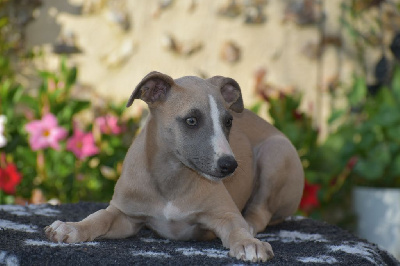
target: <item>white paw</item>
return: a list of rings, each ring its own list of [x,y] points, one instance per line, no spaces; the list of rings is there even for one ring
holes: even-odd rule
[[[62,243],[60,242],[68,243],[72,243],[81,242],[85,240],[80,235],[78,229],[70,223],[68,223],[62,222],[58,220],[54,222],[49,226],[45,227],[45,233],[48,239],[54,242],[55,242]]]
[[[269,243],[260,241],[261,240],[255,239],[246,239],[238,243],[235,243],[230,249],[229,255],[238,259],[246,261],[257,262],[265,262],[270,259],[274,257],[274,253],[273,253],[271,245]]]

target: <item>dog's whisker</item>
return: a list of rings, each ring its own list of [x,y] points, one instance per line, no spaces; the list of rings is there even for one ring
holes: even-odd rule
[[[239,171],[240,169],[244,174],[248,174],[246,172],[242,167],[238,166]]]

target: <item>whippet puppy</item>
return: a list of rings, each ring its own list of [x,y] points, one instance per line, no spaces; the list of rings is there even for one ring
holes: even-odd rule
[[[80,222],[66,222],[56,221],[45,229],[47,237],[54,242],[72,243],[93,240],[97,238],[124,238],[134,235],[144,226],[169,239],[182,240],[196,239],[203,240],[219,237],[225,247],[230,249],[229,255],[247,261],[266,261],[274,256],[270,243],[260,241],[253,236],[265,229],[268,224],[281,222],[296,211],[302,195],[304,183],[304,173],[297,151],[286,137],[274,127],[253,113],[244,108],[240,86],[235,80],[220,76],[204,79],[192,76],[188,76],[173,80],[170,76],[157,72],[150,72],[135,88],[128,102],[128,108],[136,98],[145,101],[149,106],[150,114],[145,125],[128,150],[120,177],[116,184],[114,194],[108,207],[92,214]]]

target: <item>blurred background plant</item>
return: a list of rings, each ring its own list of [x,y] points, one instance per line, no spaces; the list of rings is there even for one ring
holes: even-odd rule
[[[4,196],[0,198],[3,203],[30,201],[36,203],[42,203],[54,198],[61,202],[76,202],[80,200],[88,200],[101,201],[111,198],[115,182],[120,174],[124,157],[135,133],[137,128],[137,122],[134,118],[124,119],[125,104],[116,105],[108,102],[100,108],[92,106],[90,101],[80,99],[72,96],[72,92],[76,83],[76,67],[67,67],[64,59],[57,73],[45,72],[39,72],[42,82],[36,96],[26,92],[21,86],[12,87],[3,82],[0,93],[2,100],[0,111],[5,118],[3,135],[8,142],[1,149],[1,157],[2,169],[6,169],[9,165],[18,167],[13,170],[18,173],[19,179],[6,172],[1,172],[1,179],[3,194],[14,194],[17,196]],[[3,189],[11,185],[14,189]]]
[[[337,99],[340,94],[345,95],[346,108],[333,106],[332,115],[328,122],[332,125],[332,131],[326,140],[326,144],[337,154],[337,161],[342,168],[351,165],[346,182],[346,189],[350,189],[354,186],[360,186],[384,188],[400,188],[400,60],[399,5],[389,1],[354,1],[350,3],[342,3],[342,9],[347,15],[342,18],[342,23],[352,39],[356,48],[360,67],[353,77],[352,84],[341,86],[341,90],[331,90],[332,99]],[[368,75],[366,54],[371,51],[380,54],[380,58],[374,63],[373,75]],[[361,28],[359,24],[371,20],[366,27]],[[378,12],[372,17],[370,10],[375,8]]]
[[[76,97],[82,92],[76,81],[77,68],[68,66],[64,57],[57,72],[39,71],[37,75],[40,84],[37,90],[33,91],[20,85],[15,78],[15,67],[13,63],[18,56],[22,60],[30,60],[32,54],[22,54],[19,49],[18,42],[14,37],[16,33],[15,24],[7,11],[11,2],[2,0],[0,4],[3,12],[0,21],[0,183],[0,204],[9,203],[43,203],[52,199],[56,202],[76,202],[80,200],[105,201],[110,199],[113,192],[114,185],[121,171],[123,159],[137,129],[137,119],[124,117],[125,103],[116,104],[103,100],[97,107],[90,101]]]
[[[380,85],[372,94],[369,90],[364,77],[360,76],[355,76],[353,85],[348,95],[350,110],[343,114],[342,121],[334,133],[330,134],[325,142],[336,153],[338,162],[342,167],[351,164],[352,171],[349,173],[348,184],[351,187],[356,185],[361,186],[385,188],[400,188],[400,77],[400,67],[397,62],[392,76],[388,83]]]

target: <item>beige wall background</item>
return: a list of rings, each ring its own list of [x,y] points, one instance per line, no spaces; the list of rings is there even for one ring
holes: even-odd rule
[[[168,74],[174,78],[186,75],[208,76],[221,75],[231,77],[238,81],[242,88],[245,102],[248,107],[257,100],[254,90],[255,84],[254,73],[262,67],[267,71],[266,82],[283,89],[293,87],[302,92],[304,96],[302,108],[316,115],[321,125],[329,113],[328,103],[329,99],[326,89],[329,82],[336,77],[345,81],[351,77],[354,67],[350,57],[352,52],[339,23],[341,0],[319,1],[286,1],[282,0],[234,1],[239,7],[239,15],[230,19],[217,14],[232,1],[218,0],[177,0],[173,1],[163,0],[44,0],[40,9],[35,12],[35,21],[28,25],[26,36],[27,46],[44,51],[45,56],[36,63],[43,68],[57,68],[57,58],[52,51],[52,46],[63,38],[72,42],[82,51],[69,56],[69,62],[79,67],[79,82],[93,87],[99,93],[117,100],[126,100],[134,87],[148,72],[155,70]],[[321,25],[302,26],[296,23],[296,7],[313,2],[314,13],[326,17],[323,26],[325,35],[337,38],[341,41],[341,45],[326,45],[320,58],[311,56],[318,51],[318,45],[321,39],[320,29]],[[240,50],[240,59],[236,62],[227,62],[221,58],[221,52],[228,41],[235,43]],[[244,24],[246,14],[254,14],[256,4],[260,4],[262,12],[265,16],[265,22],[260,24]],[[176,42],[181,43],[183,50],[199,46],[202,47],[188,56],[170,50],[171,38],[167,36],[173,36]],[[129,28],[123,26],[128,20],[130,24]],[[116,22],[118,17],[122,17],[122,23]]]

